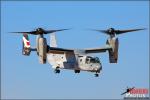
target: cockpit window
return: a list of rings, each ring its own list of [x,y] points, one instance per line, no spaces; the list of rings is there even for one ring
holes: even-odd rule
[[[87,57],[86,59],[86,63],[89,63],[87,64],[92,63],[100,63],[100,61],[98,57]]]
[[[95,58],[91,58],[90,61],[91,63],[95,63],[95,61],[96,63]]]
[[[95,57],[96,62],[99,63],[100,63],[100,61],[98,57]]]
[[[82,59],[80,59],[80,62],[82,62]]]
[[[90,62],[90,58],[86,58],[86,63],[89,64]]]

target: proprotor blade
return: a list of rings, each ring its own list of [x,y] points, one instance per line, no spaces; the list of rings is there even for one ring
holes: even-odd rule
[[[108,35],[109,35],[107,30],[100,30],[94,29],[90,29],[90,30],[99,32],[104,33]]]
[[[110,28],[106,30],[100,30],[92,29],[92,30],[104,33],[108,35],[114,36],[120,34],[127,33],[128,32],[132,32],[136,31],[145,30],[147,28],[136,29],[122,30],[115,30],[114,28]]]
[[[68,30],[70,29],[59,29],[57,30],[44,30],[44,34],[52,33],[60,31]]]
[[[117,34],[121,34],[124,33],[137,31],[144,30],[147,28],[143,28],[141,29],[135,29],[123,30],[115,30],[116,35]]]
[[[28,32],[10,32],[13,33],[19,33],[23,34],[23,33],[36,35],[36,31],[32,31]]]
[[[35,31],[23,32],[10,32],[13,33],[19,33],[23,34],[23,33],[35,35],[43,34],[47,34],[56,32],[61,31],[68,30],[70,29],[65,29],[51,30],[45,30],[41,28],[37,28]]]
[[[31,33],[29,32],[9,32],[12,33]]]

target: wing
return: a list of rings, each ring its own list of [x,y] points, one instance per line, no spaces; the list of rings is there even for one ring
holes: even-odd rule
[[[63,54],[67,52],[73,53],[75,51],[71,49],[60,48],[54,47],[49,47],[48,49],[48,53],[61,54]]]
[[[108,51],[106,50],[111,50],[113,48],[110,46],[104,46],[106,47],[98,48],[85,49],[85,53],[100,53]]]

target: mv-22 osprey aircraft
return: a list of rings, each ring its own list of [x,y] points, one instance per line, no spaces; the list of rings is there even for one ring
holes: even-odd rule
[[[104,47],[100,48],[82,49],[74,49],[58,48],[57,45],[56,41],[55,32],[67,30],[69,29],[50,30],[45,30],[41,28],[37,28],[35,31],[25,32],[12,32],[15,33],[22,33],[23,35],[23,39],[22,44],[23,42],[22,54],[25,55],[29,56],[31,51],[36,51],[38,56],[39,56],[39,60],[41,64],[45,64],[47,60],[53,66],[51,67],[55,69],[54,72],[56,73],[60,73],[60,69],[67,69],[74,70],[75,73],[80,73],[80,71],[84,71],[93,72],[95,73],[95,77],[98,77],[101,70],[102,70],[102,66],[99,58],[97,57],[92,56],[89,54],[96,53],[100,53],[108,51],[109,57],[109,62],[112,63],[117,63],[118,57],[118,49],[119,41],[117,37],[115,36],[117,35],[128,32],[138,31],[141,30],[145,30],[143,29],[139,29],[121,30],[115,30],[114,28],[110,28],[106,30],[94,30],[96,31],[104,33],[108,35],[109,35],[109,37],[106,42],[106,44]],[[28,34],[35,35],[37,35],[36,44],[36,48],[31,48],[30,43],[28,36]],[[50,34],[50,45],[47,44],[47,40],[44,37],[45,34]]]

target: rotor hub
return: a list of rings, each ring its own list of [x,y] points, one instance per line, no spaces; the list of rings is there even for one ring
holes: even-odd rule
[[[110,28],[106,31],[111,35],[115,35],[115,29],[114,28]]]
[[[44,32],[45,31],[41,28],[37,28],[36,30],[37,34],[43,34]]]

